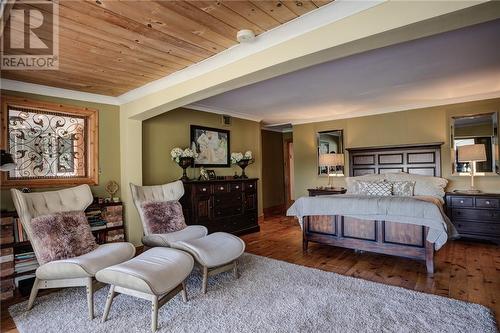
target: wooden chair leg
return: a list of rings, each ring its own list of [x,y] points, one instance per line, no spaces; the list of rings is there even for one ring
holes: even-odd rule
[[[158,297],[156,296],[154,296],[152,300],[152,315],[151,328],[153,333],[156,332],[157,328],[158,318]]]
[[[207,290],[208,278],[208,267],[204,266],[203,267],[203,275],[202,292],[204,294],[206,294]]]
[[[115,294],[114,290],[115,286],[111,284],[110,289],[107,298],[105,307],[101,322],[103,322],[104,323],[107,319]]]
[[[27,310],[31,310],[33,306],[34,302],[35,299],[38,293],[40,281],[38,278],[35,278],[34,284],[33,284],[30,295],[27,307]]]
[[[184,280],[182,283],[182,297],[184,302],[187,302],[188,300],[186,285],[186,283]]]
[[[234,262],[233,273],[234,278],[237,279],[239,278],[238,268],[238,264],[236,259]]]
[[[93,295],[93,280],[92,278],[88,278],[86,289],[87,297],[88,309],[88,313],[91,320],[93,320],[94,316],[94,312]]]

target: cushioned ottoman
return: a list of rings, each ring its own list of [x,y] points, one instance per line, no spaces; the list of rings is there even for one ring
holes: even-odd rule
[[[179,241],[172,243],[172,247],[189,252],[203,268],[203,279],[202,292],[206,293],[208,277],[230,270],[233,270],[234,277],[238,279],[237,260],[243,253],[245,249],[245,244],[240,238],[230,234],[222,232],[216,232],[204,237],[187,241]]]
[[[194,265],[194,260],[189,254],[175,249],[167,248],[153,248],[123,263],[109,267],[97,272],[96,279],[101,282],[110,284],[110,289],[102,319],[103,323],[107,318],[115,293],[121,293],[152,301],[152,319],[151,328],[154,333],[157,328],[158,309],[169,300],[182,290],[183,301],[187,301],[186,287],[184,281],[191,272]]]

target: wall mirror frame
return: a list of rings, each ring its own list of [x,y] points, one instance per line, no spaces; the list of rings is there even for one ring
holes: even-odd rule
[[[470,173],[470,167],[469,163],[462,163],[458,161],[458,147],[462,145],[477,144],[484,144],[486,153],[486,161],[482,162],[476,162],[476,175],[481,176],[500,176],[499,140],[498,127],[498,112],[486,112],[484,113],[452,116],[450,119],[450,135],[451,167],[453,176],[468,176]]]
[[[16,168],[10,171],[1,172],[1,187],[26,187],[30,188],[71,186],[83,184],[98,185],[98,111],[94,109],[79,107],[17,97],[2,95],[2,107],[1,114],[2,132],[0,140],[0,147],[12,155]]]
[[[318,176],[324,177],[333,176],[345,176],[345,151],[343,130],[333,130],[323,131],[317,132],[317,168]],[[341,154],[343,155],[338,157],[341,158],[341,165],[331,166],[322,166],[320,162],[320,155],[328,153]]]

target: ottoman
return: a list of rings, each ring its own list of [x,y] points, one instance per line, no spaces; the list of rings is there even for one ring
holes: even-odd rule
[[[125,294],[152,301],[152,317],[151,328],[154,333],[157,329],[158,313],[158,309],[177,294],[182,291],[182,298],[186,303],[187,299],[185,280],[192,271],[194,264],[193,258],[188,253],[174,249],[157,247],[159,248],[153,248],[125,262],[104,269],[97,272],[95,276],[98,281],[109,284],[110,288],[105,307],[102,319],[103,323],[107,318],[116,292],[117,293]]]
[[[245,244],[240,238],[228,233],[220,232],[216,232],[201,238],[185,241],[179,241],[172,243],[172,247],[185,251],[191,254],[203,268],[203,277],[202,292],[206,294],[208,277],[227,271],[232,270],[235,278],[238,279],[237,260],[243,253],[245,249]]]

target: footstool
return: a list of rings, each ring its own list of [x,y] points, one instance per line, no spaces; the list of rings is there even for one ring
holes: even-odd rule
[[[240,238],[228,233],[220,232],[216,232],[201,238],[185,241],[179,241],[172,243],[171,247],[186,251],[191,254],[203,268],[203,277],[202,292],[206,294],[208,277],[227,271],[232,270],[235,278],[238,279],[237,260],[243,253],[245,249],[245,244]]]
[[[190,255],[182,251],[169,248],[161,248],[160,247],[150,249],[136,257],[129,260],[123,263],[108,267],[96,273],[95,277],[98,281],[109,284],[110,288],[102,318],[102,322],[106,321],[116,292],[117,293],[125,294],[152,301],[152,317],[151,328],[154,333],[157,329],[158,313],[158,309],[177,294],[182,291],[183,301],[187,301],[186,287],[184,282],[193,269],[194,261]]]

